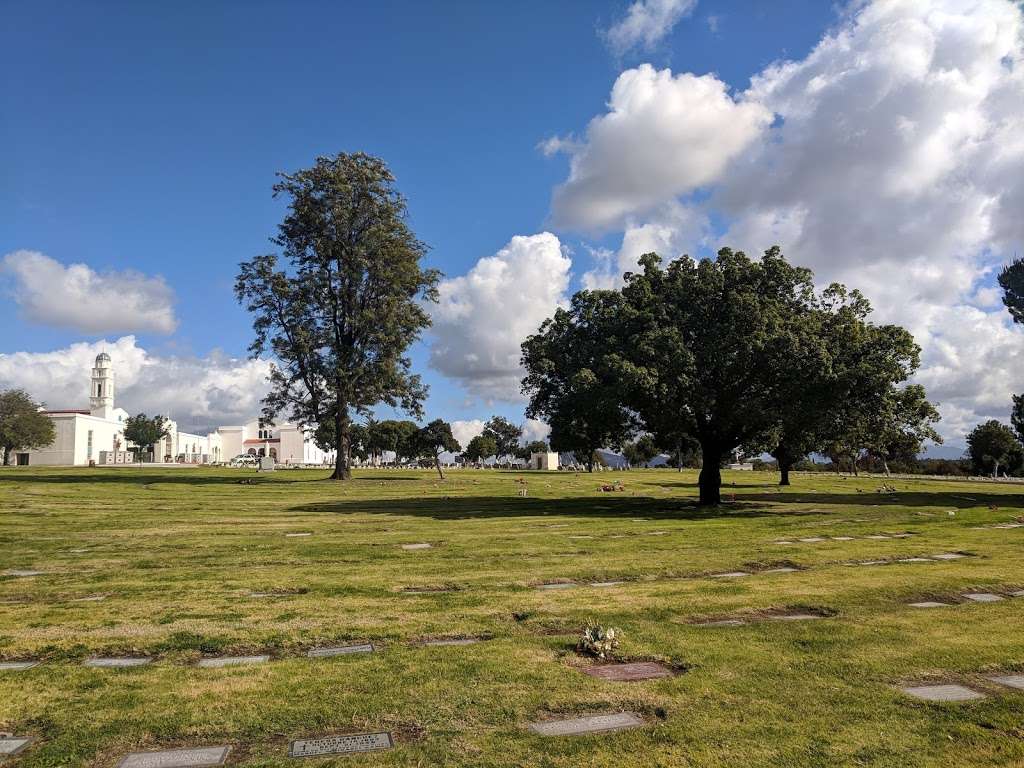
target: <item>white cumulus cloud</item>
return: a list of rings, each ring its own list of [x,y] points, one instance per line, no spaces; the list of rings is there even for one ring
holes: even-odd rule
[[[637,0],[628,7],[625,15],[604,33],[610,47],[617,55],[621,55],[634,48],[639,47],[649,50],[666,37],[680,20],[692,13],[697,4],[697,0]]]
[[[0,355],[0,388],[22,388],[52,409],[88,409],[91,368],[98,353],[106,352],[111,356],[115,377],[115,404],[131,413],[162,414],[176,420],[182,430],[204,432],[218,426],[242,423],[260,415],[260,400],[266,394],[269,365],[266,361],[234,358],[214,352],[202,357],[154,354],[139,346],[134,336],[124,336],[112,342],[78,343],[51,352],[17,352]]]
[[[472,439],[482,433],[485,425],[484,421],[480,419],[474,419],[472,420],[458,420],[451,422],[452,434],[463,450],[465,450]]]
[[[570,277],[571,259],[564,254],[559,239],[550,232],[529,236],[515,236],[496,255],[481,258],[466,275],[441,282],[439,304],[431,308],[433,322],[430,365],[439,372],[463,384],[470,393],[488,399],[520,401],[521,344],[527,336],[536,332],[542,322],[567,301],[566,292]]]
[[[150,277],[134,271],[115,271],[100,273],[85,264],[66,265],[38,251],[20,250],[6,255],[0,263],[0,272],[10,277],[12,295],[27,321],[89,333],[148,331],[165,334],[173,333],[177,325],[174,309],[174,293],[161,276]]]
[[[570,155],[570,177],[554,191],[552,209],[555,222],[561,226],[588,231],[604,231],[623,224],[629,217],[649,213],[669,200],[718,180],[730,161],[750,145],[772,120],[771,112],[758,102],[733,98],[725,84],[712,75],[674,74],[668,69],[657,71],[648,63],[621,73],[613,86],[607,113],[591,119],[583,141],[551,145]]]

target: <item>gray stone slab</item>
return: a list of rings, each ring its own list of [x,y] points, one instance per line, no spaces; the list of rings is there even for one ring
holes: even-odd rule
[[[594,715],[568,719],[534,722],[529,724],[529,729],[538,735],[551,737],[558,736],[577,735],[617,731],[640,727],[644,725],[644,721],[638,714],[631,712],[623,712],[614,714]]]
[[[774,544],[779,545],[790,545],[794,544],[794,542],[789,540],[779,540],[774,542]]]
[[[312,533],[308,532],[296,532],[294,533],[286,533],[285,536],[290,538],[303,537],[309,537],[313,535]]]
[[[259,664],[269,661],[269,656],[265,655],[254,655],[252,656],[222,657],[201,659],[197,665],[202,668],[220,668],[232,666]]]
[[[27,569],[10,569],[3,572],[3,575],[11,577],[21,578],[36,577],[34,576],[44,575],[43,571]]]
[[[825,541],[826,539],[822,537],[808,537],[804,538],[800,538],[799,541],[805,543],[815,543]]]
[[[432,548],[432,545],[428,543],[412,543],[410,544],[405,544],[401,545],[402,549],[411,551],[414,550],[421,550],[428,549]]]
[[[854,540],[854,537],[848,536],[836,536],[831,538],[834,540],[837,541],[849,541]]]
[[[713,574],[710,575],[710,578],[738,578],[752,575],[750,573],[741,571],[734,571],[732,572],[728,572]]]
[[[670,677],[674,674],[672,670],[661,664],[654,662],[634,662],[598,665],[581,669],[585,674],[603,680],[617,682],[631,682]]]
[[[475,644],[482,641],[478,638],[457,638],[443,639],[425,640],[422,644],[426,646],[461,646]]]
[[[1024,675],[1018,674],[1016,675],[1003,675],[989,676],[988,679],[1000,685],[1001,685],[1018,689],[1024,689]]]
[[[1024,597],[1024,590],[1018,590],[1010,593],[1012,597]]]
[[[903,692],[913,697],[927,701],[940,702],[956,702],[973,700],[985,698],[983,694],[961,685],[953,684],[943,685],[915,686],[900,688]]]
[[[151,663],[152,659],[148,657],[94,657],[85,660],[83,664],[88,667],[101,668],[129,668],[147,665]]]
[[[910,558],[903,558],[898,560],[897,562],[911,563],[922,562],[934,562],[931,558],[917,557],[912,557]]]
[[[359,653],[369,653],[375,650],[373,644],[358,644],[345,646],[315,648],[308,651],[306,655],[310,658],[327,658],[344,655]]]
[[[932,556],[931,555],[932,559],[941,560],[951,560],[963,558],[968,556],[960,553],[941,553]]]
[[[223,765],[230,750],[230,746],[214,746],[210,747],[183,748],[157,751],[129,753],[118,764],[118,768],[200,768]]]
[[[394,741],[390,733],[386,732],[373,733],[333,735],[315,738],[294,740],[290,743],[289,752],[289,758],[308,757],[337,754],[359,753],[391,749],[394,745]]]
[[[0,662],[0,671],[24,671],[39,665],[39,661],[30,660],[32,661],[16,661]]]
[[[878,540],[886,540],[892,538],[891,536],[883,535],[869,535],[864,537],[867,539]]]
[[[559,582],[557,583],[541,584],[537,586],[537,589],[550,590],[555,590],[572,588],[577,586],[577,584],[570,582]]]
[[[934,601],[922,601],[908,604],[912,607],[919,608],[928,608],[947,607],[951,604],[947,603]]]
[[[710,627],[739,626],[744,624],[743,620],[735,619],[725,619],[721,620],[717,620],[696,623],[697,626]]]
[[[891,538],[909,538],[913,536],[915,534],[907,533],[900,533],[898,534],[893,534],[892,533]]]
[[[1004,599],[1002,596],[990,593],[968,593],[963,595],[964,598],[975,602],[987,603],[1000,601]]]
[[[596,587],[609,587],[621,585],[625,583],[624,581],[616,581],[607,581],[591,582],[589,586]]]
[[[819,614],[803,613],[794,613],[788,614],[770,615],[766,617],[768,620],[779,621],[791,621],[814,620],[825,618]]]
[[[761,572],[764,573],[790,573],[797,572],[799,569],[791,567],[778,567],[776,568],[767,569]]]
[[[31,737],[19,737],[11,735],[2,735],[0,738],[0,757],[14,756],[22,752],[33,740]]]

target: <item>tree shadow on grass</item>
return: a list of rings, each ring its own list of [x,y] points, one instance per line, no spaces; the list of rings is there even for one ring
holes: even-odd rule
[[[518,517],[559,518],[566,517],[624,519],[635,517],[650,520],[703,520],[717,518],[745,518],[815,514],[809,511],[786,509],[769,509],[762,505],[723,504],[717,507],[699,507],[694,499],[662,499],[646,497],[620,497],[532,498],[475,496],[471,497],[359,499],[316,502],[290,507],[288,513],[348,515],[353,514],[371,514],[404,515],[442,520],[486,519]]]

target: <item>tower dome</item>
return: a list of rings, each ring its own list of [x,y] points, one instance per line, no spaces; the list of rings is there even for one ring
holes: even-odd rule
[[[111,365],[111,358],[107,353],[101,352],[95,359],[90,388],[90,411],[91,415],[107,419],[113,419],[114,403],[114,372]]]
[[[95,358],[95,367],[109,367],[111,362],[110,356],[106,352],[102,352]]]

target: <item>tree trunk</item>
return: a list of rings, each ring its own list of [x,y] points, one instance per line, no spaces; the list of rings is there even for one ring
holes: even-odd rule
[[[702,465],[698,480],[699,490],[699,502],[700,506],[718,505],[721,501],[720,491],[721,487],[721,473],[720,466],[722,455],[721,451],[718,447],[702,443]]]
[[[787,461],[779,461],[780,477],[779,486],[790,486],[790,479],[789,475],[791,467],[791,462]]]
[[[3,466],[10,466],[11,457],[13,452],[11,448],[5,446],[0,448],[3,452]]]
[[[339,404],[335,416],[336,454],[335,467],[330,479],[335,480],[347,480],[351,478],[351,469],[348,458],[350,449],[349,424],[345,407]]]
[[[885,475],[889,477],[891,474],[886,458],[882,456],[882,462]]]
[[[435,465],[441,480],[445,479],[442,469],[440,461],[439,455],[435,455]]]

